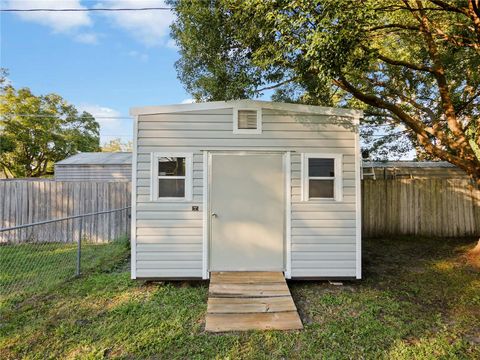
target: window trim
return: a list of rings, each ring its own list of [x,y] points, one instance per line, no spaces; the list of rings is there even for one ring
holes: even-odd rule
[[[339,202],[343,200],[343,176],[342,172],[343,154],[310,153],[302,153],[301,178],[301,186],[302,184],[301,195],[302,201],[315,202]],[[310,158],[325,159],[334,159],[334,167],[335,177],[310,177],[308,163]],[[320,180],[334,180],[334,198],[309,198],[309,179]]]
[[[233,133],[236,134],[261,134],[262,132],[262,109],[259,107],[234,107],[233,110]],[[252,111],[256,111],[257,113],[257,128],[255,129],[239,129],[238,126],[238,112],[243,110]]]
[[[150,187],[151,201],[160,202],[183,202],[192,201],[193,167],[193,153],[179,153],[156,152],[151,154],[151,182]],[[181,157],[185,158],[185,176],[158,176],[158,162],[161,157]],[[159,185],[158,180],[161,179],[185,179],[185,197],[159,197],[158,190]]]

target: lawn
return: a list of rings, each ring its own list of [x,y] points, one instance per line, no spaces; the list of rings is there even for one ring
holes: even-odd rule
[[[77,243],[25,243],[13,245],[0,244],[0,313],[22,300],[56,289],[59,285],[71,279],[76,275],[77,263]],[[128,253],[128,239],[120,238],[113,242],[93,244],[86,242],[82,243],[81,252],[81,272],[89,273],[94,270],[98,272],[109,268],[125,258]]]
[[[404,238],[399,239],[364,240],[364,280],[356,282],[344,282],[343,286],[332,285],[327,282],[291,282],[290,287],[305,326],[303,331],[280,332],[276,331],[218,334],[208,334],[203,331],[207,296],[207,282],[146,283],[129,280],[129,266],[127,258],[99,271],[93,269],[82,277],[62,284],[45,294],[37,296],[33,301],[23,301],[8,309],[0,327],[0,358],[61,358],[65,359],[86,358],[163,358],[167,359],[204,358],[286,358],[301,359],[316,358],[339,359],[345,358],[392,359],[480,359],[480,272],[465,261],[464,253],[475,241]]]

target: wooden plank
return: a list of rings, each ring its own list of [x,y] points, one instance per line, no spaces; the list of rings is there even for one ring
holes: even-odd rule
[[[290,294],[289,290],[286,283],[282,284],[275,283],[267,284],[239,284],[217,283],[210,284],[209,295],[213,297],[223,296],[226,297],[228,296],[233,297],[262,297],[285,296],[289,296]]]
[[[285,279],[282,272],[212,272],[210,278],[210,283],[218,283],[222,282],[235,283],[242,283],[246,284],[251,283],[257,283],[261,280],[262,283],[284,283]]]
[[[270,313],[274,312],[297,311],[296,307],[291,297],[289,295],[284,297],[273,297],[251,298],[218,298],[212,297],[208,299],[208,306],[207,311],[209,314],[218,313]]]
[[[213,332],[238,331],[257,330],[296,330],[303,329],[303,326],[296,310],[291,312],[271,313],[228,314],[207,314],[206,321],[206,331]]]

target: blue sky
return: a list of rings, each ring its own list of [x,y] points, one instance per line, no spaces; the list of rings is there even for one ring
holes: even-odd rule
[[[9,69],[9,79],[16,88],[29,87],[36,94],[57,93],[79,108],[91,112],[101,124],[101,143],[120,136],[124,140],[131,139],[132,123],[131,119],[102,119],[101,116],[128,117],[128,109],[134,106],[178,103],[186,101],[190,98],[177,78],[173,63],[180,57],[169,35],[169,25],[172,20],[172,13],[165,11],[140,12],[12,13],[1,13],[1,66]],[[88,7],[150,7],[165,6],[164,1],[151,0],[86,1],[72,0],[18,0],[14,1],[0,0],[2,7],[20,8],[47,7],[69,8]]]
[[[169,34],[173,15],[170,11],[157,11],[110,12],[43,12],[1,13],[0,66],[9,69],[9,79],[16,88],[28,87],[36,94],[57,93],[81,110],[88,111],[96,117],[101,127],[101,144],[118,137],[127,142],[132,136],[132,120],[128,114],[130,106],[155,105],[189,102],[191,98],[177,78],[174,63],[180,57]],[[2,8],[122,8],[166,7],[164,0],[0,0]],[[268,92],[261,97],[267,100],[272,92]],[[405,157],[412,158],[413,151]]]

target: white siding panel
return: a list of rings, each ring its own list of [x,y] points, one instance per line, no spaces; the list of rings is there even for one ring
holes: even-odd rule
[[[202,242],[202,237],[197,235],[172,235],[168,236],[156,235],[141,235],[137,237],[137,243],[148,244],[198,244]]]
[[[337,260],[346,260],[355,261],[356,257],[355,252],[301,252],[297,251],[292,254],[292,260],[296,261],[297,260],[302,260],[323,261],[327,261],[333,258]]]
[[[292,242],[295,243],[295,237],[298,235],[309,235],[313,236],[332,235],[338,235],[336,236],[345,235],[355,235],[355,227],[308,227],[298,228],[292,227]]]
[[[168,236],[195,235],[201,235],[201,228],[196,227],[196,228],[171,227],[169,228],[156,228],[141,226],[139,226],[137,221],[137,235],[141,236],[142,235],[149,235]],[[181,224],[183,221],[177,221]]]
[[[293,254],[298,251],[299,252],[332,252],[332,254],[339,252],[355,252],[355,243],[349,244],[300,244],[294,243],[296,244],[292,244],[292,248]]]
[[[201,254],[201,244],[187,244],[178,243],[174,244],[137,244],[137,254],[143,252],[196,252]]]
[[[173,261],[190,261],[193,259],[201,259],[203,254],[196,252],[139,252],[137,255],[137,259],[141,261],[166,261],[164,260]]]
[[[336,268],[334,267],[326,269],[320,269],[311,267],[309,268],[298,268],[292,269],[292,277],[295,278],[339,278],[348,278],[356,276],[355,268],[351,269],[352,268]]]
[[[137,227],[160,228],[164,229],[167,228],[202,228],[202,219],[186,220],[182,220],[180,221],[176,219],[170,220],[152,220],[137,220]]]
[[[355,259],[347,260],[338,260],[324,259],[318,262],[318,259],[310,260],[298,260],[294,259],[292,262],[292,267],[296,269],[307,269],[311,268],[320,269],[330,269],[337,268],[348,269],[355,268]]]
[[[201,260],[197,261],[179,260],[163,260],[159,261],[155,259],[155,260],[137,260],[137,266],[142,269],[179,269],[177,268],[186,269],[198,269],[201,265]]]
[[[151,278],[155,279],[160,278],[184,279],[193,278],[201,278],[201,270],[195,269],[185,269],[181,267],[181,264],[178,264],[177,268],[171,269],[164,269],[160,268],[152,269],[137,268],[137,278]]]

